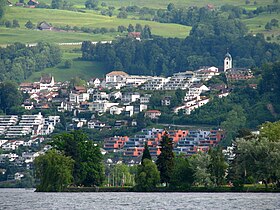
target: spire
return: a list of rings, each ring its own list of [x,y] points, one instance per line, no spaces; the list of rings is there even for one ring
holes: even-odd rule
[[[225,53],[225,58],[229,58],[232,59],[232,58],[231,54],[227,51],[226,55]]]

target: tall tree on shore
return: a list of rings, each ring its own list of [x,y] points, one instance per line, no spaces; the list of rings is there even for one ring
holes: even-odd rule
[[[149,148],[147,142],[145,142],[145,145],[142,157],[141,162],[142,165],[144,163],[142,162],[146,159],[152,160],[149,150]]]
[[[67,157],[55,150],[50,150],[45,154],[40,156],[35,159],[35,169],[36,177],[40,180],[40,184],[36,187],[36,190],[42,192],[60,192],[64,190],[68,185],[72,183],[73,179],[72,172],[73,170],[74,160],[69,157]]]
[[[100,151],[100,147],[91,140],[87,138],[89,137],[80,131],[74,131],[70,133],[63,133],[58,135],[54,137],[54,140],[52,144],[56,149],[63,152],[66,156],[70,156],[75,161],[74,166],[73,174],[74,178],[74,183],[77,185],[91,186],[95,185],[98,186],[102,184],[105,178],[104,168],[103,163],[103,159],[102,155]]]
[[[249,176],[256,181],[263,180],[268,188],[268,182],[271,181],[275,183],[278,188],[280,187],[280,141],[279,137],[280,131],[280,121],[272,123],[265,123],[261,125],[260,135],[252,135],[248,137],[238,139],[235,141],[236,145],[236,153],[238,154],[235,159],[238,163],[243,163],[236,165],[236,170],[241,171],[245,181]]]
[[[173,172],[174,164],[174,156],[175,158],[173,151],[173,142],[171,138],[169,137],[167,131],[163,136],[161,141],[160,142],[160,149],[161,153],[158,157],[156,163],[157,166],[159,171],[160,171],[160,177],[161,183],[165,183],[167,187],[170,182],[171,176]]]
[[[174,162],[175,162],[174,168],[171,179],[170,184],[173,187],[179,189],[185,189],[190,187],[194,181],[194,172],[190,165],[190,164],[187,158],[181,157],[176,157]]]
[[[160,182],[160,174],[155,163],[148,159],[144,159],[143,163],[137,167],[136,182],[136,186],[135,186],[138,191],[151,191],[155,189],[157,184]]]
[[[217,148],[211,148],[208,153],[209,153],[210,159],[209,171],[211,175],[211,179],[213,183],[217,186],[219,186],[224,183],[225,177],[225,176],[228,165],[225,160],[224,154],[222,153],[222,149],[219,147],[215,147]]]

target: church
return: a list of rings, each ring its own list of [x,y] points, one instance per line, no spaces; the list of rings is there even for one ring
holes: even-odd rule
[[[224,71],[226,75],[227,80],[230,81],[246,80],[250,79],[254,77],[250,69],[244,68],[234,68],[233,65],[233,61],[232,57],[229,52],[227,52],[224,58]]]

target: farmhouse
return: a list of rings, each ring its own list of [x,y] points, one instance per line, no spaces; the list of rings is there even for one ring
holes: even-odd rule
[[[38,29],[41,30],[52,30],[53,28],[50,24],[44,21],[38,24]]]

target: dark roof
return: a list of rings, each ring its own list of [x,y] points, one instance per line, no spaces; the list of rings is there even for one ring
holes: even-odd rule
[[[38,29],[43,30],[51,30],[52,28],[52,26],[46,22],[44,21],[40,23],[39,22]]]
[[[226,59],[227,57],[231,59],[232,59],[232,57],[229,53],[228,51],[225,56]]]
[[[38,5],[40,3],[38,1],[34,0],[29,0],[27,4],[30,5]]]
[[[40,80],[40,83],[47,84],[51,83],[52,79],[52,77],[48,75],[46,76],[42,76]]]

